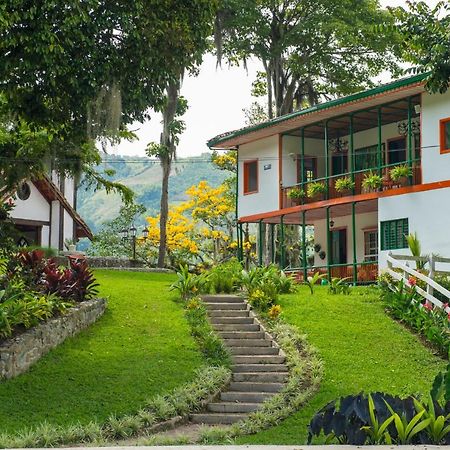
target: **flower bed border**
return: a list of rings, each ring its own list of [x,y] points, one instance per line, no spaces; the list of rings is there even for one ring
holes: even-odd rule
[[[25,372],[43,356],[52,349],[59,345],[67,338],[75,335],[95,322],[102,316],[106,309],[106,300],[102,297],[81,302],[68,309],[66,314],[51,318],[24,332],[0,343],[0,381],[13,378]]]

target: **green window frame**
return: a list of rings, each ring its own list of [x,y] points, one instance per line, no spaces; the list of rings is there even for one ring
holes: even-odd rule
[[[381,222],[381,250],[391,250],[407,248],[408,246],[406,237],[409,233],[409,223],[408,218],[399,219]]]
[[[378,166],[378,143],[373,145],[359,148],[355,149],[354,153],[354,157],[355,171],[364,171],[372,169],[376,169]],[[383,142],[381,146],[382,160],[382,165],[386,164],[385,163],[385,145]]]

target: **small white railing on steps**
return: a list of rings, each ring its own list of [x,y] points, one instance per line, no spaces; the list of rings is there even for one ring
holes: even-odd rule
[[[445,258],[433,255],[428,256],[418,257],[403,255],[394,255],[390,252],[387,257],[387,263],[388,267],[387,272],[394,278],[399,281],[409,282],[409,278],[413,277],[426,283],[426,290],[416,285],[416,291],[427,301],[431,303],[435,306],[442,309],[445,302],[450,304],[450,291],[439,284],[433,279],[436,275],[442,275],[446,274],[450,275],[450,272],[442,270],[436,270],[436,263],[446,264],[450,264],[450,258]],[[428,263],[428,276],[415,269],[411,268],[408,264],[409,261]],[[443,302],[434,296],[435,290],[445,297],[446,301]],[[446,307],[446,311],[450,313],[450,307]]]

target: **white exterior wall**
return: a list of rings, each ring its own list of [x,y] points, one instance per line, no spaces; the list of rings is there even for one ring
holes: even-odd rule
[[[256,214],[279,209],[279,179],[278,156],[278,136],[271,137],[240,146],[238,152],[239,176],[238,185],[239,189],[238,200],[238,217]],[[244,179],[243,162],[250,160],[258,160],[258,193],[244,195],[243,191]],[[264,171],[264,165],[271,165],[270,169]]]
[[[450,188],[440,189],[383,198],[379,198],[379,222],[405,218],[409,218],[409,233],[416,232],[421,244],[423,254],[435,253],[445,257],[450,257],[450,241],[448,227],[450,220],[450,208],[448,208],[450,196]],[[381,238],[380,243],[379,265],[381,269],[386,267],[386,256],[389,251],[381,251]],[[411,255],[409,249],[399,249],[391,251],[394,253]],[[381,226],[378,234],[380,235]]]
[[[450,179],[450,153],[444,154],[440,154],[440,137],[439,120],[450,117],[450,91],[446,91],[448,93],[431,95],[427,93],[422,94],[422,171],[423,183],[428,183]]]
[[[297,184],[297,158],[299,158],[301,153],[301,139],[294,136],[283,136],[283,157],[282,186],[291,186]],[[317,166],[318,174],[324,174],[325,170],[325,165],[323,156],[324,154],[324,145],[323,140],[317,139],[305,138],[305,156],[317,156]]]
[[[378,225],[378,217],[376,212],[360,214],[356,214],[356,235],[357,257],[357,262],[364,262],[365,251],[364,244],[364,231],[371,229],[376,229]],[[334,225],[332,230],[347,227],[347,263],[353,263],[352,221],[352,215],[333,218]],[[314,227],[314,242],[321,245],[323,251],[327,253],[326,220],[321,220],[313,223]],[[324,261],[320,259],[317,253],[315,253],[314,265],[318,266],[327,264],[328,254]]]
[[[48,203],[32,182],[28,182],[31,191],[30,196],[27,200],[23,201],[18,198],[15,201],[15,206],[11,214],[12,217],[18,219],[32,220],[48,222],[50,219],[50,208]]]
[[[41,235],[41,245],[44,247],[50,247],[50,227],[46,225],[45,224],[42,228]]]
[[[59,217],[60,205],[58,201],[52,201],[51,205],[52,211],[51,222],[50,227],[51,225],[50,247],[57,249],[59,248]]]

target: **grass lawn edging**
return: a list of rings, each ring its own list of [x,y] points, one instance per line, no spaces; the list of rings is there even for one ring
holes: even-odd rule
[[[69,337],[75,335],[95,322],[103,315],[108,304],[104,298],[95,298],[78,303],[71,307],[63,314],[40,323],[34,327],[23,332],[0,343],[0,381],[13,378],[25,372],[33,365],[44,355],[63,342]]]
[[[120,418],[112,416],[102,425],[94,421],[86,425],[54,426],[44,423],[34,428],[12,435],[0,434],[0,448],[31,448],[52,447],[65,445],[99,443],[136,436],[144,432],[160,431],[162,423],[179,416],[187,416],[190,412],[200,409],[230,381],[230,371],[223,367],[207,367],[197,371],[194,381],[178,388],[166,395],[159,395],[149,400],[144,407],[135,414],[125,416]]]

